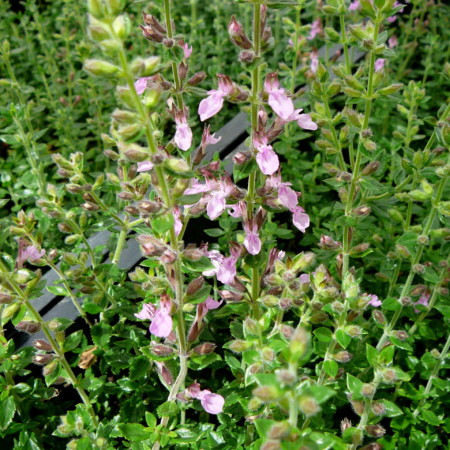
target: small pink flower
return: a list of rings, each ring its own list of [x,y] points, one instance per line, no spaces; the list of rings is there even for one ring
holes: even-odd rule
[[[299,206],[296,206],[296,207],[292,209],[293,217],[293,223],[298,229],[304,233],[309,226],[310,225],[310,221],[309,216],[305,213],[303,208]]]
[[[379,58],[375,61],[374,68],[375,68],[375,72],[380,72],[384,67],[385,63],[385,59],[381,58]]]
[[[147,82],[152,78],[150,77],[141,77],[143,78],[139,78],[134,84],[134,86],[138,95],[141,95],[147,88]]]
[[[289,98],[284,89],[280,87],[277,74],[275,73],[271,73],[267,75],[264,86],[266,91],[269,95],[268,102],[271,107],[276,114],[284,120],[288,120],[294,111],[294,106],[291,98]]]
[[[316,36],[322,32],[322,27],[319,18],[312,23],[310,33],[307,39],[310,40],[314,39]]]
[[[208,96],[199,103],[198,113],[200,116],[201,121],[206,120],[219,112],[223,106],[224,98],[232,93],[234,89],[233,83],[232,83],[230,78],[224,75],[219,74],[218,76],[219,80],[218,85],[218,89],[214,90],[208,91]]]
[[[349,6],[349,11],[354,11],[359,9],[360,7],[360,5],[359,0],[354,0],[356,1],[352,1]]]
[[[277,155],[273,149],[271,145],[264,145],[259,148],[256,156],[256,160],[259,167],[263,174],[267,175],[271,175],[277,171],[279,167],[279,160]]]
[[[368,305],[375,307],[377,307],[381,306],[382,303],[381,300],[379,300],[377,295],[373,294],[371,294],[367,296],[371,299],[370,300],[368,303]]]
[[[142,304],[142,309],[139,313],[135,314],[134,314],[136,318],[143,320],[152,320],[154,316],[156,311],[156,308],[152,303]]]
[[[396,35],[393,35],[388,41],[389,47],[391,48],[395,48],[398,44],[398,39]]]
[[[208,125],[204,127],[204,128],[202,136],[201,146],[204,150],[209,145],[213,145],[219,142],[222,138],[221,136],[217,138],[216,138],[214,132],[211,136],[210,131],[210,126]]]
[[[148,171],[152,169],[154,165],[153,164],[151,161],[145,160],[147,161],[138,162],[138,165],[137,172],[144,172]]]
[[[430,298],[430,295],[428,294],[423,294],[418,300],[418,301],[413,304],[416,305],[422,305],[426,307],[428,307]],[[414,312],[416,313],[420,313],[421,311],[416,308],[414,308]]]
[[[310,69],[313,74],[316,74],[317,72],[318,67],[319,63],[318,54],[316,51],[312,51],[310,55],[311,62],[310,65]]]
[[[298,198],[296,193],[293,189],[289,187],[290,183],[283,183],[281,182],[278,189],[278,198],[281,204],[290,210],[293,210],[297,206],[298,202]]]
[[[182,46],[184,57],[184,59],[188,59],[191,55],[193,50],[192,45],[190,48],[189,45],[186,43],[185,42]]]
[[[179,208],[178,207],[174,207],[173,211],[174,221],[174,229],[177,236],[179,235],[183,227],[183,225],[181,219],[181,212]]]
[[[301,128],[309,130],[317,130],[318,126],[313,120],[312,122],[311,116],[308,114],[299,114],[298,117],[298,124]]]
[[[236,266],[237,258],[231,256],[223,259],[221,266],[217,272],[217,279],[224,284],[228,284],[232,282],[236,275]]]
[[[246,229],[246,236],[244,240],[244,245],[248,252],[253,255],[256,255],[260,253],[262,244],[258,233],[253,231],[247,231]]]
[[[176,131],[174,139],[177,147],[184,151],[186,151],[191,147],[193,134],[187,122],[187,119],[185,115],[181,113],[177,113],[175,116],[176,127]]]
[[[221,253],[216,250],[210,250],[212,251],[208,251],[208,256],[210,260],[214,267],[214,269],[206,270],[201,273],[205,276],[213,276],[217,274],[217,272],[220,268],[224,259],[224,257]]]
[[[222,412],[225,401],[221,395],[212,393],[208,390],[203,390],[198,394],[197,399],[199,399],[204,410],[210,414],[216,415]]]
[[[245,202],[239,202],[236,204],[231,206],[230,210],[229,211],[230,216],[234,217],[235,218],[245,218],[247,215],[247,210]]]
[[[16,262],[18,268],[22,268],[24,262],[28,260],[31,264],[32,263],[41,258],[46,254],[44,248],[39,251],[35,245],[27,245],[27,241],[20,239],[19,244],[18,254]]]
[[[205,411],[211,414],[218,414],[222,412],[225,401],[223,397],[218,394],[211,393],[211,391],[207,390],[201,390],[199,383],[195,382],[185,390],[184,396],[191,397],[200,400],[201,404]]]

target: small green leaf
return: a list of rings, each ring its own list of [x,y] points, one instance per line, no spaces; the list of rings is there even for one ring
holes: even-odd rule
[[[363,382],[357,378],[350,374],[347,374],[347,387],[352,394],[353,394],[354,398],[360,397],[362,392]]]
[[[14,416],[16,409],[16,405],[13,396],[10,396],[0,402],[0,427],[2,430],[6,429],[9,424],[12,420]]]
[[[332,339],[332,333],[330,329],[325,327],[321,327],[314,330],[313,334],[316,336],[319,341],[327,343],[331,341]]]
[[[168,417],[176,415],[179,411],[178,405],[173,401],[168,401],[160,405],[157,409],[157,413],[159,417]]]
[[[331,360],[328,360],[324,361],[323,365],[323,369],[327,375],[328,375],[333,378],[335,378],[337,374],[339,369],[338,365],[336,361],[329,359]]]
[[[174,218],[172,214],[167,213],[159,216],[151,220],[151,228],[155,231],[160,234],[162,234],[170,230],[174,223]]]
[[[420,413],[421,418],[426,422],[431,425],[433,426],[437,426],[441,424],[443,422],[436,415],[436,414],[431,411],[427,410],[422,410]]]
[[[374,347],[369,344],[366,344],[366,356],[369,363],[372,367],[375,367],[378,361],[378,352]]]
[[[146,430],[146,429],[143,425],[136,423],[131,423],[129,424],[122,424],[118,427],[122,433],[123,437],[131,441],[142,441],[150,438],[150,432]]]
[[[399,416],[403,414],[402,410],[392,402],[384,399],[380,402],[385,406],[386,410],[386,416],[389,417],[394,417]]]
[[[351,336],[347,335],[344,330],[340,329],[339,329],[335,332],[335,336],[337,341],[343,348],[347,348],[351,341]]]

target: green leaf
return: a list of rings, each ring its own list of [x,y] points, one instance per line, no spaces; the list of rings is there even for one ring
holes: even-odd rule
[[[98,323],[100,324],[94,325],[91,329],[91,333],[94,344],[102,348],[106,347],[111,339],[112,333],[112,327],[104,322]]]
[[[323,365],[323,369],[327,375],[328,375],[333,378],[335,378],[337,374],[339,369],[338,365],[336,361],[329,359],[331,360],[328,360],[324,361]]]
[[[160,418],[163,417],[168,417],[176,415],[179,411],[178,405],[173,401],[168,401],[160,405],[157,409],[157,413]]]
[[[167,213],[159,216],[151,220],[151,228],[155,231],[160,234],[162,234],[170,230],[172,227],[174,223],[174,218],[172,214]]]
[[[400,302],[396,299],[392,297],[388,297],[390,298],[385,299],[382,304],[382,308],[383,310],[392,311],[396,311],[400,309],[402,307],[401,306]]]
[[[321,327],[314,330],[313,334],[316,336],[319,341],[327,343],[331,341],[332,339],[332,333],[330,329],[325,327]]]
[[[65,353],[71,351],[77,347],[80,343],[83,336],[83,330],[78,331],[71,334],[67,337],[65,338],[63,348]]]
[[[12,420],[14,416],[16,410],[16,406],[15,401],[13,396],[10,396],[0,402],[0,429],[5,430],[9,424]]]
[[[408,233],[404,233],[401,237],[397,239],[397,244],[403,245],[404,246],[412,253],[414,252],[417,246],[417,242],[418,234],[411,232],[406,232]]]
[[[346,334],[344,330],[340,329],[339,329],[335,332],[335,336],[337,341],[343,348],[348,348],[346,347],[350,344],[352,337],[347,334]]]
[[[85,302],[87,303],[83,303],[83,310],[89,314],[98,314],[103,311],[103,308],[101,306],[91,302]]]
[[[68,296],[69,294],[69,293],[65,287],[61,286],[46,286],[47,290],[51,293],[58,296]]]
[[[347,373],[347,387],[354,397],[355,398],[361,397],[362,393],[363,382],[357,378],[352,375]]]
[[[420,413],[421,418],[426,422],[431,425],[433,426],[437,426],[441,424],[443,422],[436,415],[436,414],[431,411],[427,410],[422,410]]]
[[[394,355],[395,347],[392,345],[390,345],[386,347],[380,352],[379,359],[380,364],[388,365],[392,363]]]
[[[224,235],[225,233],[225,231],[219,228],[214,228],[210,229],[205,229],[204,231],[208,236],[215,237],[219,237]]]
[[[369,363],[372,367],[375,367],[377,365],[378,359],[378,352],[374,347],[369,344],[366,344],[366,356]]]
[[[131,363],[130,370],[130,380],[138,380],[145,377],[149,373],[150,367],[150,363],[147,357],[141,355],[134,358]]]
[[[212,263],[210,259],[205,256],[204,256],[199,259],[194,261],[186,259],[183,259],[183,265],[188,269],[195,272],[202,272],[208,270],[214,269],[214,265]]]
[[[435,270],[431,267],[426,266],[423,268],[425,268],[424,272],[419,275],[423,278],[423,279],[432,283],[435,284],[439,283],[440,279],[439,276]]]
[[[271,427],[277,423],[276,421],[267,419],[256,419],[254,423],[258,433],[260,437],[264,438],[266,437],[268,432],[271,428]]]
[[[308,390],[310,391],[312,395],[319,404],[322,404],[333,396],[337,394],[336,393],[333,389],[323,386],[315,385],[311,385]]]
[[[145,419],[148,427],[151,428],[155,428],[157,425],[157,420],[155,416],[151,413],[147,411],[145,413]]]
[[[402,410],[392,402],[384,399],[380,402],[384,405],[386,409],[386,416],[389,417],[394,417],[399,416],[403,414]]]
[[[118,427],[122,433],[123,437],[131,441],[142,441],[150,438],[151,433],[142,425],[137,423],[131,423],[129,424],[122,424]]]

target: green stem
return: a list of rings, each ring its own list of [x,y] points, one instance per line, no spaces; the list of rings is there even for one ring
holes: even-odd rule
[[[86,407],[91,417],[94,427],[98,427],[98,421],[89,398],[84,389],[80,386],[76,377],[66,359],[63,351],[53,336],[47,324],[39,313],[27,298],[25,293],[23,290],[10,275],[9,270],[0,259],[0,269],[8,279],[8,283],[12,289],[25,305],[30,314],[32,315],[35,321],[39,323],[44,334],[68,375],[74,388],[75,388]]]

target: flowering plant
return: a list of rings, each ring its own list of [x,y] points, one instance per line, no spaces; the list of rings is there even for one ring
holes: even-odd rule
[[[196,0],[188,6],[165,0],[147,6],[143,12],[120,0],[87,0],[87,33],[71,51],[72,35],[63,33],[67,52],[78,52],[84,71],[69,58],[69,81],[58,104],[66,106],[65,118],[50,124],[61,140],[43,147],[38,141],[46,134],[33,131],[39,117],[31,91],[18,83],[9,40],[1,46],[11,107],[3,113],[2,145],[21,152],[32,178],[21,175],[18,186],[29,184],[28,200],[18,200],[8,181],[4,190],[14,205],[4,219],[9,236],[0,258],[1,358],[0,432],[9,446],[88,448],[163,448],[340,449],[445,446],[450,423],[444,411],[448,385],[444,373],[449,350],[448,263],[450,107],[443,97],[450,70],[438,48],[439,15],[418,2],[328,0],[316,3],[299,0],[241,0],[237,2],[213,2],[204,8],[205,20],[199,20]],[[46,71],[42,76],[49,108],[57,108],[47,78],[58,68],[51,49],[45,53]],[[65,122],[76,123],[79,104],[90,125],[83,133]],[[220,118],[238,109],[245,111],[220,129]],[[413,54],[421,43],[426,55],[419,70]],[[33,335],[27,346],[17,332]],[[39,9],[31,9],[35,23],[40,24]],[[63,11],[68,25],[74,10]],[[74,88],[83,93],[76,101]]]

